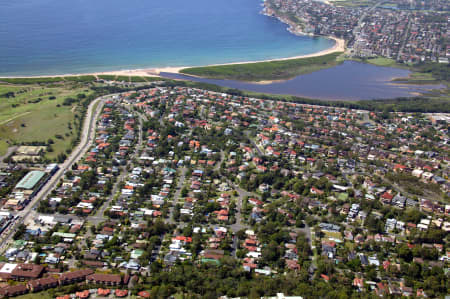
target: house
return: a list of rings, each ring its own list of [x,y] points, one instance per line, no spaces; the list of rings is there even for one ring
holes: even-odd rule
[[[21,281],[39,278],[42,274],[44,270],[44,267],[40,265],[30,264],[18,264],[11,272],[11,278],[15,280]]]
[[[391,204],[392,205],[398,208],[404,208],[407,198],[398,194],[392,199]]]
[[[251,199],[248,199],[248,202],[254,205],[261,206],[263,203],[261,200],[253,198],[249,198]]]
[[[286,264],[286,267],[290,269],[291,270],[300,270],[300,265],[299,265],[297,260],[293,260],[287,259],[285,260]]]
[[[399,164],[395,164],[393,170],[396,172],[401,172],[405,170],[406,168],[406,166],[404,165]]]
[[[0,288],[0,298],[9,297],[13,297],[26,294],[29,291],[26,285],[17,284],[19,285],[9,286],[8,286]]]
[[[339,232],[340,231],[340,227],[338,225],[327,223],[320,223],[319,226],[323,231],[335,232]]]
[[[142,291],[138,293],[138,296],[144,298],[150,298],[150,293],[147,291]]]
[[[367,258],[364,254],[359,254],[360,262],[361,260],[361,265],[366,266],[370,265],[369,264],[369,262]]]
[[[42,279],[33,280],[29,281],[27,285],[32,292],[37,292],[51,288],[57,287],[58,285],[58,280],[51,276],[50,277],[40,278]]]
[[[121,298],[128,296],[128,290],[124,290],[116,289],[115,292],[116,297]]]
[[[370,265],[373,265],[377,267],[380,266],[380,262],[379,261],[375,256],[372,256],[368,258],[368,261]]]
[[[390,204],[393,198],[393,195],[392,194],[388,192],[384,192],[381,196],[380,199],[383,204]]]
[[[428,172],[424,172],[422,175],[422,179],[425,181],[430,181],[433,177],[434,175],[432,173]]]
[[[310,191],[311,193],[316,195],[320,195],[324,194],[324,191],[321,190],[316,188],[317,187],[311,187]]]
[[[79,270],[71,272],[64,273],[60,276],[59,281],[60,285],[65,285],[85,281],[86,277],[94,273],[94,271],[90,269],[82,269],[84,270]]]
[[[354,278],[353,282],[353,286],[357,287],[360,291],[363,290],[364,286],[364,282],[363,278]]]
[[[75,297],[77,298],[84,299],[88,298],[90,295],[90,294],[89,290],[83,290],[85,291],[80,291],[75,293]]]
[[[111,291],[110,289],[105,289],[99,288],[97,291],[97,295],[99,296],[106,297],[110,295]]]
[[[101,284],[109,286],[117,286],[121,285],[122,281],[122,279],[120,275],[112,274],[91,274],[86,277],[87,284],[88,283]]]

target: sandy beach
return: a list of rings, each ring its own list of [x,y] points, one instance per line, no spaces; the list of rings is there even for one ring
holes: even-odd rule
[[[91,75],[95,76],[104,75],[131,76],[159,76],[161,72],[172,73],[179,73],[183,69],[192,67],[190,66],[184,66],[182,67],[171,67],[149,68],[141,69],[121,70],[104,72],[100,72],[77,74],[46,75],[30,76],[5,76],[5,78],[31,78],[54,77],[74,76],[85,75]],[[218,66],[239,64],[254,63],[266,62],[275,61],[280,61],[321,56],[337,52],[345,52],[345,40],[333,37],[326,37],[335,41],[335,45],[328,49],[318,52],[310,54],[276,59],[263,60],[255,61],[248,61],[228,63],[205,65],[208,66]]]
[[[295,59],[314,57],[321,56],[337,52],[345,52],[345,40],[332,37],[326,37],[335,40],[335,45],[328,49],[318,52],[310,54],[290,57],[285,58],[273,59],[254,61],[249,61],[229,63],[218,64],[206,65],[209,66],[216,66],[231,65],[240,64],[255,63],[275,61],[281,61]],[[177,67],[155,68],[150,70],[153,74],[158,75],[162,72],[173,73],[179,73],[180,70],[190,67],[186,66],[184,67]]]

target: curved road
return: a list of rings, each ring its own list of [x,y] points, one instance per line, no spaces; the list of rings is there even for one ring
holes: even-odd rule
[[[25,219],[30,213],[31,211],[41,199],[46,197],[52,190],[56,184],[68,169],[84,155],[94,141],[96,128],[95,123],[102,110],[105,100],[117,94],[112,94],[110,95],[100,97],[91,102],[88,108],[84,121],[80,143],[72,152],[65,162],[59,165],[59,170],[49,179],[26,207],[17,214],[18,218],[9,228],[5,235],[0,237],[0,253],[3,253],[17,228],[18,224],[23,223]]]

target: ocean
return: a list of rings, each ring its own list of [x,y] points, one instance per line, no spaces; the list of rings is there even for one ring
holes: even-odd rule
[[[0,76],[17,76],[71,74],[143,68],[174,66],[198,66],[211,64],[261,60],[309,54],[324,50],[334,45],[334,41],[321,37],[295,36],[286,30],[287,26],[275,19],[261,14],[262,4],[260,0],[170,0],[163,1],[149,0],[130,0],[126,1],[112,0],[75,0],[69,1],[51,0],[0,1]]]

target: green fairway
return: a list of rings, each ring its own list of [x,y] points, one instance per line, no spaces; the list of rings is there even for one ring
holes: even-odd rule
[[[97,82],[97,77],[92,75],[82,75],[78,76],[51,77],[43,78],[38,77],[30,78],[0,78],[0,156],[5,155],[9,147],[17,145],[51,145],[44,157],[53,160],[61,154],[68,153],[76,142],[80,125],[84,115],[84,109],[80,103],[85,102],[86,98],[97,93],[108,92],[108,89],[100,91],[97,89],[105,86]],[[164,80],[156,77],[102,75],[98,77],[109,80],[126,80],[126,82],[140,82],[145,83]]]
[[[74,123],[75,115],[78,111],[78,95],[82,94],[89,95],[93,91],[77,83],[68,83],[45,85],[34,84],[30,83],[26,85],[20,84],[10,84],[4,83],[0,85],[0,155],[5,154],[7,149],[10,145],[17,144],[24,142],[28,143],[33,142],[47,142],[49,138],[54,141],[53,147],[53,152],[46,153],[48,158],[53,158],[70,148],[71,142],[76,136],[76,127]],[[68,98],[74,99],[71,101],[66,99]]]
[[[335,66],[342,62],[337,60],[337,57],[342,54],[341,52],[315,57],[294,59],[274,61],[254,63],[224,65],[220,66],[198,67],[182,69],[180,72],[184,74],[217,79],[227,79],[245,81],[283,80],[292,78],[296,76],[309,73],[323,69]]]

